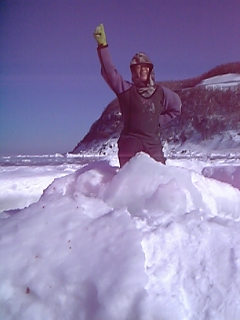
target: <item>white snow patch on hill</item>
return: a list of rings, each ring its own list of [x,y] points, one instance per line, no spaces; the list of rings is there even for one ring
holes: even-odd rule
[[[226,74],[212,77],[204,80],[199,83],[198,86],[205,86],[208,88],[224,88],[233,87],[239,85],[240,85],[240,74],[236,74],[228,73],[230,74]]]

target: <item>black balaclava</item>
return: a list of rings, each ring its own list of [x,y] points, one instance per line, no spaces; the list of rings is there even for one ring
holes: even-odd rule
[[[132,74],[132,80],[138,91],[143,97],[150,97],[154,92],[156,88],[155,81],[155,77],[153,69],[153,65],[152,63],[146,54],[142,52],[138,52],[140,53],[135,54],[130,63],[130,67]],[[147,81],[143,81],[139,78],[134,70],[134,66],[141,64],[145,65],[149,68],[149,72]]]

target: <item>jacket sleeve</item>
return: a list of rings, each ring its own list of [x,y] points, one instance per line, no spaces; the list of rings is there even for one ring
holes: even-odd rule
[[[122,77],[116,69],[113,63],[112,62],[111,56],[107,45],[103,47],[98,47],[97,51],[98,53],[99,60],[101,65],[101,73],[103,77],[106,82],[116,95],[118,95],[125,91],[129,89],[132,85],[131,83],[123,79]]]
[[[165,87],[163,87],[164,97],[163,107],[163,111],[159,117],[159,122],[161,126],[169,122],[175,118],[177,116],[181,114],[181,108],[182,104],[180,99],[178,95],[176,93]]]

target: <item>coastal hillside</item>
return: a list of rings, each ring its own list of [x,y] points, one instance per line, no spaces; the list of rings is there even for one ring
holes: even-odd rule
[[[159,84],[169,88],[178,93],[182,101],[182,114],[171,122],[161,128],[161,138],[163,145],[172,145],[176,144],[180,145],[189,141],[196,143],[213,138],[214,136],[219,135],[229,131],[240,132],[240,62],[235,62],[218,66],[205,73],[200,76],[194,78],[176,81],[156,82]],[[93,123],[89,131],[71,152],[75,154],[84,153],[89,150],[95,154],[104,154],[106,148],[112,148],[116,153],[116,142],[122,129],[122,116],[119,108],[119,104],[117,98],[109,103],[98,120]],[[237,146],[235,143],[231,148]]]

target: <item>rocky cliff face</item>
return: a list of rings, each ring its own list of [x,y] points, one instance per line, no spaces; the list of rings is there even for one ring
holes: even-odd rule
[[[189,140],[195,143],[213,138],[213,136],[220,135],[228,131],[233,131],[240,136],[240,61],[219,66],[196,78],[179,81],[159,82],[159,84],[168,87],[179,94],[182,101],[182,114],[171,122],[161,128],[161,139],[164,146],[165,142],[169,145],[182,144]],[[122,129],[122,117],[117,99],[114,99],[105,109],[100,117],[91,127],[89,131],[86,135],[78,144],[71,153],[81,153],[90,149],[96,154],[102,155],[107,148],[112,148],[113,152],[117,151],[116,142]],[[240,148],[240,146],[237,141],[231,148]]]

